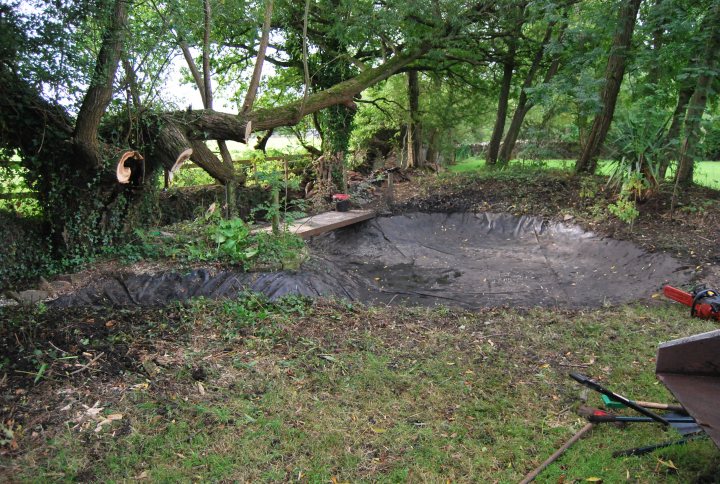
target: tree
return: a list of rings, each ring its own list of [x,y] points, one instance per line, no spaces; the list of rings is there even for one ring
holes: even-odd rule
[[[502,78],[500,83],[500,87],[496,117],[491,137],[488,146],[486,158],[487,165],[493,165],[497,163],[499,149],[504,131],[513,76],[516,65],[517,40],[520,36],[525,18],[525,5],[518,5],[513,11],[507,44],[507,50],[502,57]]]
[[[601,91],[601,110],[596,115],[581,154],[575,165],[575,171],[579,173],[594,173],[597,165],[597,155],[604,142],[611,124],[631,45],[632,37],[641,0],[622,0],[618,17],[617,28],[608,60],[605,73],[605,83]]]
[[[532,88],[536,76],[545,57],[547,48],[557,23],[554,19],[550,19],[544,35],[538,46],[524,80],[513,116],[499,152],[498,159],[499,164],[507,164],[510,160],[511,156],[519,135],[522,124],[527,114],[535,103],[528,97],[528,90]],[[560,56],[556,51],[543,79],[543,84],[549,83],[558,71],[560,64]],[[557,44],[561,44],[567,23],[566,18],[563,18],[556,41]]]
[[[295,125],[305,116],[337,106],[352,107],[354,99],[362,90],[386,79],[432,51],[442,50],[446,43],[463,36],[469,24],[479,25],[492,7],[481,3],[465,8],[462,1],[446,3],[453,15],[439,12],[434,1],[411,7],[403,2],[392,3],[382,12],[362,4],[341,4],[348,15],[313,9],[315,27],[332,18],[334,30],[344,26],[347,35],[338,36],[337,50],[358,70],[318,87],[311,92],[274,106],[262,105],[233,114],[213,110],[209,73],[213,55],[220,55],[230,44],[231,21],[224,14],[212,19],[209,1],[203,2],[204,12],[186,19],[166,18],[150,4],[121,0],[87,1],[63,4],[53,11],[46,2],[37,2],[37,14],[24,18],[13,14],[1,17],[11,41],[1,50],[0,77],[6,89],[0,101],[0,142],[4,151],[17,152],[29,172],[29,181],[40,193],[41,201],[53,237],[66,254],[81,255],[111,241],[124,231],[153,219],[155,185],[136,175],[137,184],[119,184],[114,176],[119,157],[129,151],[137,152],[132,170],[148,180],[161,168],[171,169],[180,154],[192,148],[192,160],[224,185],[232,182],[237,175],[231,165],[211,152],[204,141],[245,140],[248,132]],[[160,103],[140,105],[142,85],[135,78],[144,67],[167,65],[173,53],[156,49],[178,43],[166,27],[185,20],[191,27],[202,14],[202,33],[192,38],[202,38],[204,109],[176,109]],[[58,53],[67,38],[51,43],[53,36],[34,42],[33,34],[55,23],[73,26],[64,35],[77,35],[97,25],[98,43],[77,43],[72,47],[84,51],[68,64],[79,74],[76,79],[88,78],[87,88],[73,93],[79,101],[77,111],[63,99],[48,99],[39,72],[60,72],[50,55],[39,60],[36,53],[47,47]],[[134,49],[146,42],[142,35],[152,33],[160,38],[143,53]],[[289,38],[295,28],[278,24],[279,36]],[[285,63],[284,53],[271,46],[279,58],[269,57],[273,62]],[[125,103],[120,95],[127,86],[131,101]],[[254,41],[245,53],[257,56]],[[117,73],[122,64],[126,77],[119,81]],[[178,31],[184,34],[193,28],[181,26]],[[243,40],[258,38],[253,32]],[[379,15],[381,23],[371,21]]]
[[[683,138],[679,153],[679,165],[676,176],[676,180],[680,184],[687,185],[693,182],[693,169],[699,135],[700,122],[706,107],[708,97],[715,74],[720,46],[720,2],[714,1],[711,8],[703,22],[702,33],[706,43],[703,53],[698,62],[698,75],[693,94],[688,103],[687,113],[685,118]]]

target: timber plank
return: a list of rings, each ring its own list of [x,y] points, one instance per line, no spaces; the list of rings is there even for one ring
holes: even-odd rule
[[[364,221],[375,217],[376,214],[374,210],[352,210],[345,212],[330,211],[297,220],[288,227],[288,231],[297,235],[305,239],[343,227]],[[270,226],[259,230],[267,231],[271,230]]]

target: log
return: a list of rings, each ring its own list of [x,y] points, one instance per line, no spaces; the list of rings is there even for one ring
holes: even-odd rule
[[[174,175],[187,160],[192,156],[193,152],[192,148],[189,148],[180,153],[176,161],[170,170],[168,170],[168,184],[171,183]]]
[[[132,168],[125,166],[126,161],[129,159],[137,160],[142,162],[144,158],[138,151],[128,150],[123,153],[120,158],[117,165],[116,170],[116,177],[119,183],[124,184],[130,183],[133,173]],[[140,175],[144,177],[144,172]]]

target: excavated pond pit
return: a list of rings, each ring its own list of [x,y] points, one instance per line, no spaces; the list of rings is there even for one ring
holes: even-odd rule
[[[245,290],[261,292],[273,299],[289,294],[311,296],[333,296],[372,303],[429,305],[444,304],[474,309],[506,305],[525,307],[538,306],[588,307],[647,298],[668,282],[678,285],[689,283],[693,274],[692,269],[666,254],[646,252],[632,243],[601,237],[572,225],[544,221],[534,217],[486,213],[412,213],[378,218],[313,238],[309,244],[313,255],[299,272],[251,273],[227,271],[196,270],[188,273],[134,274],[108,277],[55,301],[53,305],[161,305],[194,297],[232,297]]]

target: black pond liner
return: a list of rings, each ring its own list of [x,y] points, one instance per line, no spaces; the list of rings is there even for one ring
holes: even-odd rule
[[[309,243],[313,256],[298,272],[248,273],[224,271],[196,270],[186,274],[173,272],[161,274],[120,276],[99,281],[55,301],[58,306],[85,305],[161,305],[198,296],[213,298],[232,297],[245,290],[261,292],[273,299],[289,294],[309,296],[332,296],[373,303],[425,305],[445,304],[473,309],[506,305],[525,307],[537,306],[590,307],[645,298],[660,290],[663,284],[683,285],[691,280],[693,271],[669,255],[644,251],[632,243],[597,236],[572,225],[553,223],[534,217],[486,213],[413,213],[378,218],[316,237]]]

